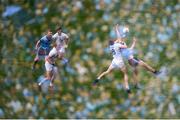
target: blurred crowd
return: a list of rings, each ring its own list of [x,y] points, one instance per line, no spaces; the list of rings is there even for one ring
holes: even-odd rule
[[[163,0],[159,1],[147,0],[140,1],[130,0],[123,1],[119,0],[66,0],[62,1],[54,0],[51,1],[47,0],[20,0],[8,1],[2,0],[0,6],[1,16],[0,31],[1,29],[0,46],[1,52],[0,56],[1,60],[0,71],[0,104],[0,118],[180,118],[180,106],[180,86],[179,82],[180,76],[179,70],[180,66],[179,60],[180,54],[178,47],[180,44],[179,40],[180,36],[179,30],[180,26],[180,3],[176,0],[167,1]],[[114,27],[117,23],[123,25],[128,25],[130,29],[130,33],[126,42],[130,47],[133,37],[137,37],[137,43],[136,47],[137,52],[137,56],[153,66],[164,72],[160,76],[156,77],[151,74],[140,69],[139,81],[140,85],[140,90],[133,89],[132,72],[131,68],[127,65],[129,73],[129,82],[132,89],[132,94],[128,95],[124,90],[123,85],[123,77],[120,71],[114,71],[103,79],[98,86],[94,87],[91,85],[93,80],[110,64],[112,57],[108,47],[109,39],[117,38],[114,32]],[[64,65],[59,61],[58,65],[59,73],[55,81],[54,94],[50,93],[48,89],[48,82],[43,85],[42,91],[38,90],[37,84],[39,80],[43,79],[45,70],[43,60],[38,66],[36,70],[32,72],[31,68],[34,56],[35,43],[42,37],[49,28],[55,33],[55,29],[61,25],[64,32],[68,34],[70,38],[69,47],[68,45],[66,56],[69,60],[68,65]]]

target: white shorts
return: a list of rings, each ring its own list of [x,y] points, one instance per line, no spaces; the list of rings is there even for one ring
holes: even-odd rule
[[[55,66],[55,65],[50,64],[47,60],[45,63],[45,65],[46,71],[50,71],[54,70]]]
[[[66,48],[62,47],[57,51],[60,53],[65,53],[65,49]]]
[[[124,60],[121,60],[116,58],[115,57],[112,61],[110,66],[113,68],[120,68],[120,69],[124,67],[125,65],[123,61]]]

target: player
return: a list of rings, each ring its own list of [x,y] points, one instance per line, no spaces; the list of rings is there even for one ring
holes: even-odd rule
[[[135,58],[133,54],[134,54],[133,50],[135,46],[137,40],[135,39],[137,38],[133,38],[133,42],[130,48],[127,48],[127,46],[125,42],[124,42],[128,34],[129,30],[129,28],[127,27],[121,28],[121,30],[119,30],[119,25],[116,25],[116,26],[115,30],[118,38],[116,39],[118,39],[122,42],[119,42],[125,46],[123,47],[121,47],[120,51],[121,51],[123,58],[125,58],[126,61],[127,59],[129,64],[133,69],[133,76],[134,80],[135,88],[138,88],[138,78],[137,80],[138,71],[137,66],[141,66],[146,69],[146,70],[151,72],[156,75],[160,74],[160,71],[157,71],[157,70],[153,68],[142,60],[141,60],[137,58]]]
[[[51,30],[48,30],[46,35],[44,36],[39,40],[38,41],[36,44],[36,48],[35,46],[36,52],[36,56],[33,63],[32,70],[34,70],[37,63],[40,59],[46,59],[44,58],[48,55],[51,48],[51,45],[50,47],[52,40],[52,34]]]
[[[53,83],[56,76],[57,70],[57,68],[55,64],[55,60],[58,58],[59,59],[61,59],[61,55],[58,51],[58,48],[56,44],[55,44],[53,48],[49,53],[49,54],[45,59],[46,76],[46,79],[45,79],[37,84],[40,86],[47,80],[51,81],[50,82],[49,86],[52,88],[53,87]]]
[[[64,63],[67,63],[67,59],[64,58],[65,50],[65,48],[67,48],[69,40],[69,36],[66,34],[62,32],[62,28],[60,27],[56,30],[57,32],[52,36],[53,40],[55,40],[57,46],[58,52],[59,52],[62,59]]]
[[[120,44],[120,41],[117,39],[113,44],[110,40],[110,48],[113,54],[113,59],[110,65],[107,70],[99,75],[95,81],[94,79],[93,85],[96,85],[100,80],[103,76],[109,73],[114,69],[116,68],[123,72],[124,76],[125,90],[126,88],[127,93],[131,93],[128,82],[128,79],[127,70],[123,61],[121,54],[119,50],[120,48],[127,47],[125,46]]]

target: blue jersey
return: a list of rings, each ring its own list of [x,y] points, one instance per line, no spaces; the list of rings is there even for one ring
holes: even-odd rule
[[[47,38],[47,36],[45,36],[41,38],[40,41],[40,47],[42,47],[44,49],[50,49],[51,39]]]
[[[134,51],[132,49],[128,48],[121,48],[120,50],[122,54],[122,55],[125,59],[129,59],[131,55],[132,57],[134,53]]]

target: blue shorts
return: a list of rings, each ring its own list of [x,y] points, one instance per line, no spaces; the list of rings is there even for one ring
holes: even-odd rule
[[[137,58],[131,58],[133,59],[129,59],[128,62],[131,66],[135,67],[138,66],[140,60]]]
[[[49,54],[50,50],[50,48],[47,48],[39,47],[37,51],[37,55],[40,56],[47,56]]]

